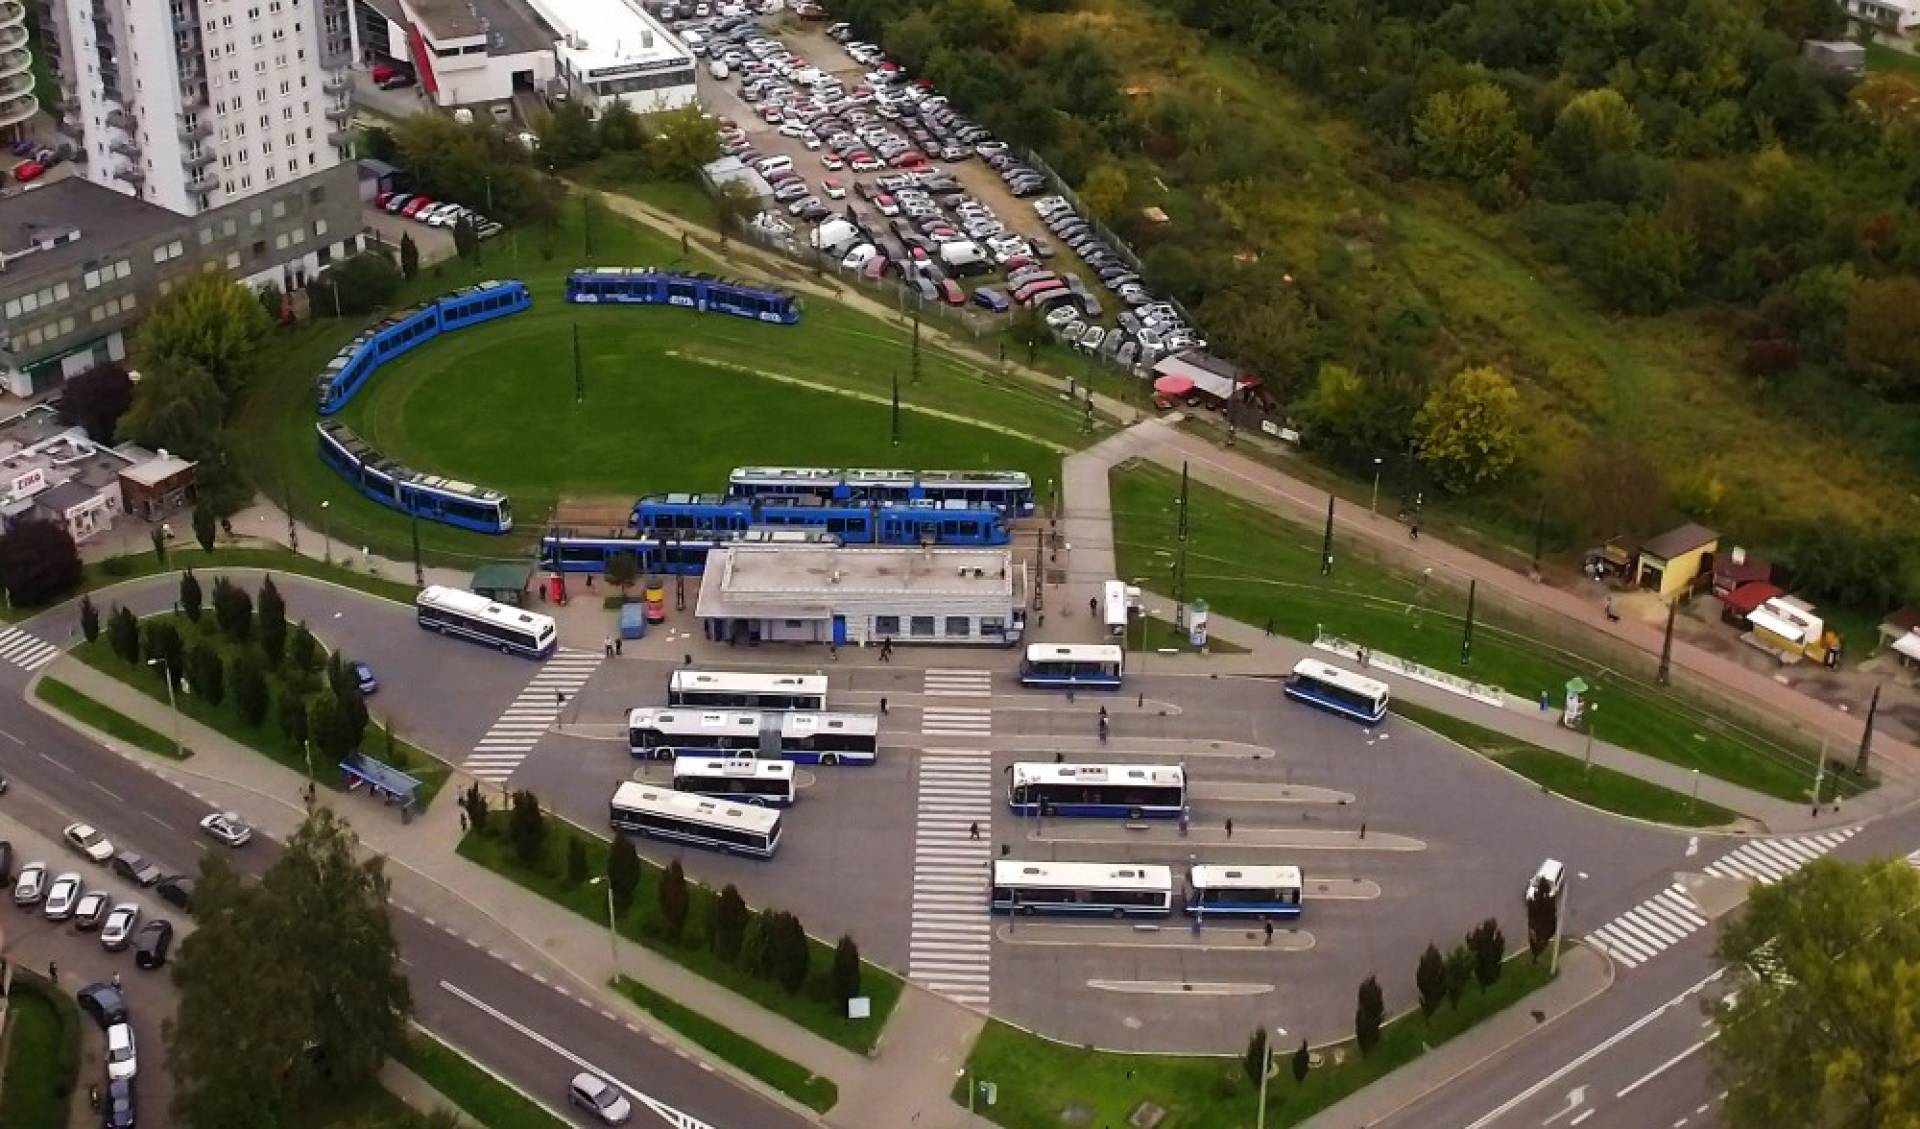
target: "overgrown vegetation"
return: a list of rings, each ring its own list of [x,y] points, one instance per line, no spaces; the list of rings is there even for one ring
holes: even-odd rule
[[[80,1056],[81,1029],[78,1008],[60,989],[25,969],[15,969],[7,1017],[7,1052],[0,1077],[0,1123],[14,1129],[63,1129],[68,1123],[70,1095],[76,1082]]]

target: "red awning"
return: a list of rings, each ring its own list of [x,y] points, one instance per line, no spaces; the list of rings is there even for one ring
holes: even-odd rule
[[[1172,375],[1158,377],[1154,384],[1155,391],[1170,397],[1179,397],[1184,396],[1192,392],[1195,386],[1193,380],[1184,376]]]
[[[1786,594],[1783,590],[1769,583],[1761,582],[1755,582],[1742,585],[1735,589],[1725,598],[1724,602],[1727,608],[1742,616],[1748,615],[1768,600]]]

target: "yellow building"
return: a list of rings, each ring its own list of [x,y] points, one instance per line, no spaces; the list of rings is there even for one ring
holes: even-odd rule
[[[1666,602],[1691,593],[1698,578],[1705,574],[1712,555],[1717,547],[1718,533],[1701,525],[1689,523],[1650,539],[1640,549],[1634,580],[1635,587],[1654,591]]]

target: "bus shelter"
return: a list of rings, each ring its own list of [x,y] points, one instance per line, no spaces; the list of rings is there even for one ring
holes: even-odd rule
[[[405,818],[415,809],[419,781],[408,774],[363,753],[353,755],[339,764],[348,792],[364,786],[372,796],[381,799],[390,806],[398,803]]]

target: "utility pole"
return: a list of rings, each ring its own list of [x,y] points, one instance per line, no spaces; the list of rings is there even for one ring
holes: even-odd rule
[[[583,363],[577,321],[571,327],[571,339],[575,389],[577,403],[583,403],[585,390]]]
[[[891,444],[897,447],[900,443],[900,399],[898,375],[897,370],[892,373],[891,390]]]
[[[1370,517],[1377,516],[1379,490],[1383,464],[1383,459],[1378,456],[1373,458],[1374,473],[1370,506]]]
[[[410,509],[409,511],[412,554],[416,587],[425,588],[424,573],[422,562],[417,513]]]
[[[912,336],[910,381],[914,384],[919,384],[921,373],[921,343],[920,302],[916,299],[913,309],[912,318]]]
[[[1678,602],[1677,598],[1669,601],[1660,660],[1656,675],[1656,682],[1663,687],[1671,686],[1671,656]]]
[[[1823,738],[1813,783],[1812,794],[1812,802],[1813,812],[1817,815],[1821,801],[1826,759],[1827,741]]]
[[[1469,597],[1464,624],[1461,648],[1461,664],[1466,665],[1470,664],[1477,591],[1477,579],[1470,579]]]
[[[1180,497],[1178,503],[1178,546],[1174,582],[1175,614],[1176,628],[1186,627],[1185,594],[1186,559],[1189,528],[1188,512],[1189,506],[1189,465],[1183,460]]]
[[[281,481],[283,509],[287,523],[287,533],[289,550],[298,554],[298,543],[297,530],[293,510],[291,490],[289,481],[283,477]]]
[[[1322,576],[1330,575],[1333,567],[1333,554],[1332,550],[1334,526],[1335,496],[1330,491],[1328,499],[1327,513],[1323,537],[1320,572]]]
[[[1873,735],[1878,703],[1882,687],[1876,684],[1871,698],[1855,763],[1853,769],[1856,776],[1861,776],[1866,773],[1870,758]]]
[[[1541,560],[1543,553],[1544,527],[1544,515],[1545,501],[1543,496],[1537,506],[1534,533],[1534,543],[1531,566],[1531,577],[1537,581],[1541,576]]]

